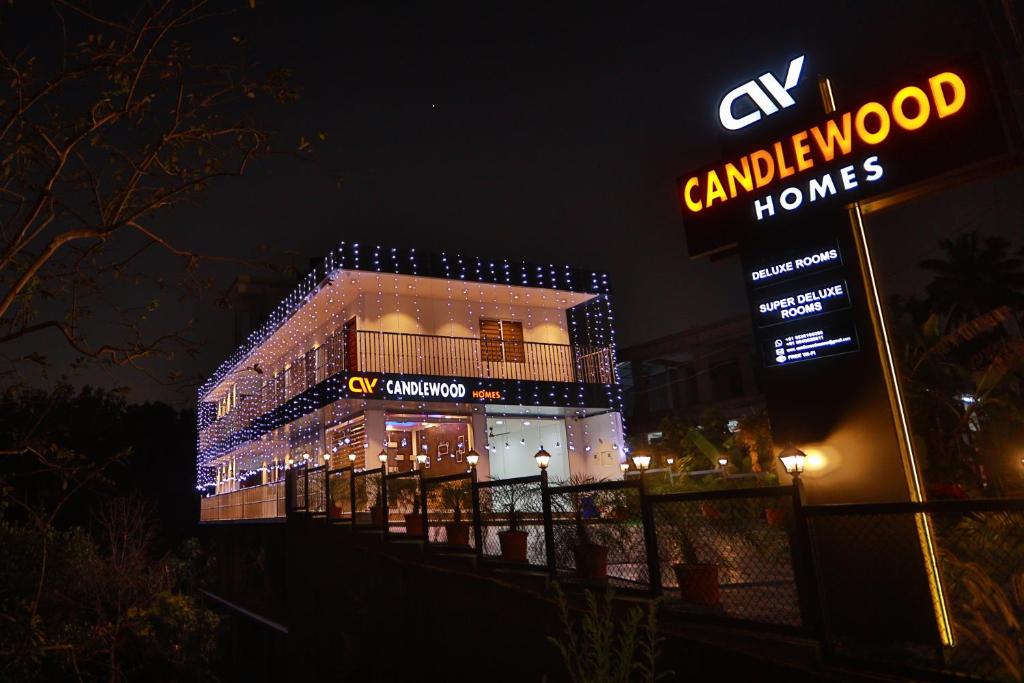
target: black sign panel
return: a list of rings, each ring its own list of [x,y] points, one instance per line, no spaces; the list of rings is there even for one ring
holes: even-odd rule
[[[799,247],[791,247],[787,249],[772,250],[765,254],[763,261],[755,261],[745,273],[748,286],[755,289],[795,280],[807,276],[842,267],[843,263],[842,254],[835,239],[824,238]]]
[[[853,101],[839,102],[837,112],[826,115],[821,108],[801,116],[799,124],[779,135],[773,132],[741,149],[735,144],[721,161],[679,178],[678,187],[691,258],[735,246],[745,225],[752,222],[766,230],[794,216],[805,217],[906,188],[947,173],[973,171],[971,167],[1007,156],[1011,150],[1006,125],[987,70],[979,58],[971,58],[940,65],[916,76],[905,76]],[[890,78],[887,74],[876,74],[878,80]]]

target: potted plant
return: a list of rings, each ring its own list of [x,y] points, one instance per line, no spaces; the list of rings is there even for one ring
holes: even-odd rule
[[[498,533],[499,542],[503,560],[514,562],[527,562],[527,532],[520,529],[518,525],[520,513],[525,510],[529,494],[528,490],[517,484],[491,487],[491,504],[498,508],[503,508],[507,514],[508,524],[508,529]]]
[[[674,525],[681,562],[673,565],[682,602],[693,605],[712,607],[720,604],[719,568],[716,564],[700,562],[695,546],[683,520],[678,520]]]
[[[462,521],[462,510],[467,493],[467,487],[458,482],[446,482],[440,489],[441,502],[444,507],[451,510],[453,516],[452,521],[444,524],[448,545],[469,546],[469,523]]]
[[[383,498],[381,495],[381,482],[377,477],[368,476],[365,480],[368,504],[368,509],[370,513],[371,523],[374,526],[384,526],[384,513]]]
[[[576,535],[576,543],[573,547],[576,576],[583,581],[605,581],[607,577],[607,565],[608,547],[595,542],[590,535],[585,519],[599,517],[600,513],[594,502],[593,493],[574,489],[567,497],[574,519]],[[596,481],[593,477],[572,476],[569,481],[569,486],[580,487]]]
[[[424,523],[423,516],[421,512],[421,503],[417,488],[414,481],[408,482],[402,487],[400,496],[405,508],[411,503],[412,511],[404,514],[407,535],[414,536],[424,536]]]

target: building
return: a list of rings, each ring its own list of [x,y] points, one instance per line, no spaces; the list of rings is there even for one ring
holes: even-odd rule
[[[663,420],[672,414],[697,422],[705,412],[715,412],[728,419],[735,419],[764,408],[764,399],[757,370],[757,352],[749,318],[741,316],[689,329],[622,349],[619,355],[619,374],[622,382],[625,413],[631,434],[646,435],[648,441],[656,440]]]
[[[313,467],[369,469],[380,467],[380,454],[386,454],[391,473],[421,468],[424,477],[466,472],[469,451],[479,452],[478,479],[507,478],[536,474],[534,455],[541,447],[552,454],[548,474],[555,482],[576,475],[618,479],[624,455],[620,389],[615,372],[615,344],[607,275],[563,266],[541,265],[342,243],[296,287],[198,391],[197,489],[203,494],[201,520],[283,517],[283,482],[287,468]]]

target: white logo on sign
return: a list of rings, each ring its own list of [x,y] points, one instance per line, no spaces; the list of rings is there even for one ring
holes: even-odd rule
[[[762,113],[766,116],[776,113],[780,107],[785,108],[795,105],[795,101],[788,91],[795,87],[799,79],[804,61],[804,56],[802,55],[790,61],[783,85],[781,84],[772,73],[766,73],[737,87],[728,93],[720,103],[719,114],[722,125],[729,130],[739,130],[761,119]],[[734,103],[743,96],[748,96],[758,109],[738,118],[733,113]]]

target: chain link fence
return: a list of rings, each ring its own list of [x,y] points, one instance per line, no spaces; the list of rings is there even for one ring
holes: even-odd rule
[[[717,498],[687,494],[651,496],[650,501],[655,529],[661,584],[668,610],[717,616],[762,623],[798,627],[802,625],[792,551],[793,505],[791,489],[787,487],[733,492]]]
[[[506,480],[499,479],[478,484],[481,544],[481,557],[485,560],[546,567],[547,561],[544,521],[542,511],[542,489],[540,475]]]
[[[585,482],[551,487],[549,491],[552,514],[555,570],[562,580],[585,582],[606,582],[621,589],[648,590],[650,585],[641,504],[641,486],[638,480],[625,481]]]
[[[425,538],[428,549],[432,546],[445,546],[450,549],[470,549],[475,547],[475,535],[473,527],[476,522],[473,512],[473,476],[469,474],[457,474],[446,476],[422,479],[423,493],[426,503],[424,524]]]

